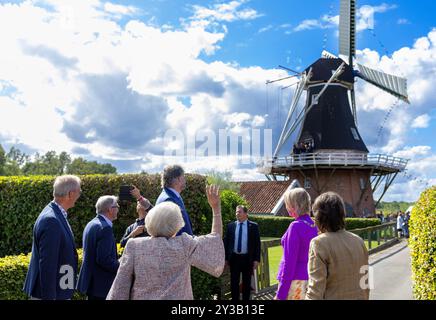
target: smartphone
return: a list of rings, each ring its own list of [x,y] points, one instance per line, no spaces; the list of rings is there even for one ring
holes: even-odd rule
[[[119,200],[124,201],[124,200],[129,201],[136,201],[136,200],[130,193],[130,191],[134,189],[134,187],[130,185],[122,185],[120,186],[119,195]]]

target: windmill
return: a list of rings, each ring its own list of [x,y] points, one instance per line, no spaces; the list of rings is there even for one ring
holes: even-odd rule
[[[326,191],[336,191],[345,199],[348,216],[365,216],[373,214],[377,205],[381,200],[399,172],[404,170],[408,161],[387,155],[376,155],[370,154],[358,130],[355,84],[356,78],[363,80],[403,101],[408,103],[407,80],[403,78],[372,69],[355,61],[356,53],[356,20],[356,0],[340,0],[339,42],[339,57],[324,50],[320,58],[298,75],[299,77],[287,117],[272,159],[265,159],[259,163],[258,168],[270,180],[275,180],[279,177],[292,180],[297,179],[307,190],[313,198]],[[381,195],[375,205],[373,194],[382,186]],[[303,106],[299,102],[304,91],[306,92],[306,100]],[[294,144],[294,152],[289,152],[289,144]],[[307,148],[298,148],[299,145],[306,145]]]

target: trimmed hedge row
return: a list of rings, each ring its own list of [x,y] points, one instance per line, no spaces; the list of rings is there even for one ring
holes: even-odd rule
[[[31,251],[33,225],[40,212],[52,199],[52,186],[55,177],[45,176],[31,176],[29,177],[0,177],[0,257],[8,256],[0,259],[0,299],[21,299],[26,298],[22,289],[28,266],[30,254],[23,254]],[[139,188],[144,196],[154,203],[161,191],[160,182],[160,175],[136,174],[124,175],[92,175],[80,176],[82,183],[82,194],[74,208],[69,210],[69,221],[75,235],[76,244],[79,249],[82,245],[82,233],[85,226],[95,215],[95,203],[99,196],[106,194],[118,194],[119,186],[125,184],[134,184]],[[201,175],[186,175],[187,187],[183,192],[184,202],[193,224],[194,234],[200,235],[209,233],[211,229],[212,213],[207,201],[205,190],[206,178]],[[191,272],[193,291],[195,299],[209,299],[213,295],[219,292],[220,279],[215,278],[193,267]],[[122,202],[119,216],[114,225],[114,233],[117,240],[121,238],[127,226],[131,224],[136,218],[136,203]],[[239,204],[247,203],[234,192],[225,190],[221,194],[223,220],[225,224],[233,220],[235,207]]]
[[[257,223],[258,223],[261,236],[266,237],[281,237],[286,231],[290,223],[295,220],[290,217],[271,217],[263,215],[258,215],[250,214],[249,219]],[[379,219],[357,218],[345,218],[346,229],[348,230],[364,228],[374,226],[382,224]]]
[[[436,187],[432,187],[422,193],[418,202],[414,205],[409,223],[410,235],[409,243],[411,251],[413,287],[414,298],[420,300],[436,300]]]
[[[32,231],[35,220],[41,211],[52,199],[52,187],[55,177],[51,176],[31,176],[29,177],[0,177],[0,257],[4,256],[30,252],[32,241]],[[69,209],[69,222],[74,232],[77,248],[82,246],[82,233],[86,225],[95,215],[95,204],[98,198],[103,195],[117,195],[122,184],[135,184],[153,204],[161,192],[160,181],[160,175],[156,174],[151,175],[145,174],[126,174],[124,175],[91,175],[79,176],[82,180],[82,194],[74,208]],[[211,210],[208,205],[205,190],[206,181],[205,177],[198,175],[186,175],[187,186],[183,193],[185,205],[192,221],[194,234],[204,234],[210,232]],[[114,232],[116,239],[120,240],[127,226],[136,220],[136,203],[122,201],[118,219],[114,224]]]
[[[0,259],[0,300],[27,300],[28,298],[26,294],[22,290],[30,261],[31,254],[30,253],[26,255],[24,254],[13,256],[7,256]],[[211,299],[212,296],[220,292],[219,286],[220,280],[209,275],[195,268],[191,268],[191,276],[194,298],[197,299]],[[72,300],[82,300],[86,299],[86,296],[76,291]],[[83,250],[78,248],[79,264],[79,271],[82,262]],[[118,252],[120,256],[123,252],[118,243]]]

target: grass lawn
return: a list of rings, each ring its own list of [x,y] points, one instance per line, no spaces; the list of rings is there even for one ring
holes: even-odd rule
[[[269,265],[270,281],[271,285],[273,285],[277,283],[276,279],[278,271],[278,267],[282,257],[283,251],[281,246],[276,246],[278,247],[274,247],[268,248]]]
[[[276,276],[277,278],[278,267],[282,257],[283,251],[282,247],[280,246],[276,246],[278,247],[274,247],[268,248],[269,265],[270,281],[271,285],[273,285],[277,283]],[[378,245],[377,241],[372,241],[372,248],[376,248]],[[276,239],[274,238],[266,238],[262,237],[262,240],[272,239]],[[369,241],[365,240],[365,244],[368,249],[368,242]],[[379,243],[383,245],[383,242]]]

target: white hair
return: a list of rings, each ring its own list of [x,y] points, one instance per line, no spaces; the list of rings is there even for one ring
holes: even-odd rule
[[[63,197],[67,196],[69,192],[75,191],[80,188],[81,182],[80,178],[76,176],[72,175],[63,175],[56,177],[56,178],[53,185],[53,197],[57,198],[58,197]]]
[[[164,237],[169,238],[175,235],[180,229],[184,227],[185,223],[183,219],[181,211],[178,205],[172,202],[164,202],[157,205],[149,211],[145,219],[145,226],[147,231],[151,236],[158,237]]]
[[[104,213],[106,212],[113,206],[117,203],[118,199],[116,196],[106,195],[105,196],[101,196],[97,201],[95,206],[96,208],[96,213]]]

